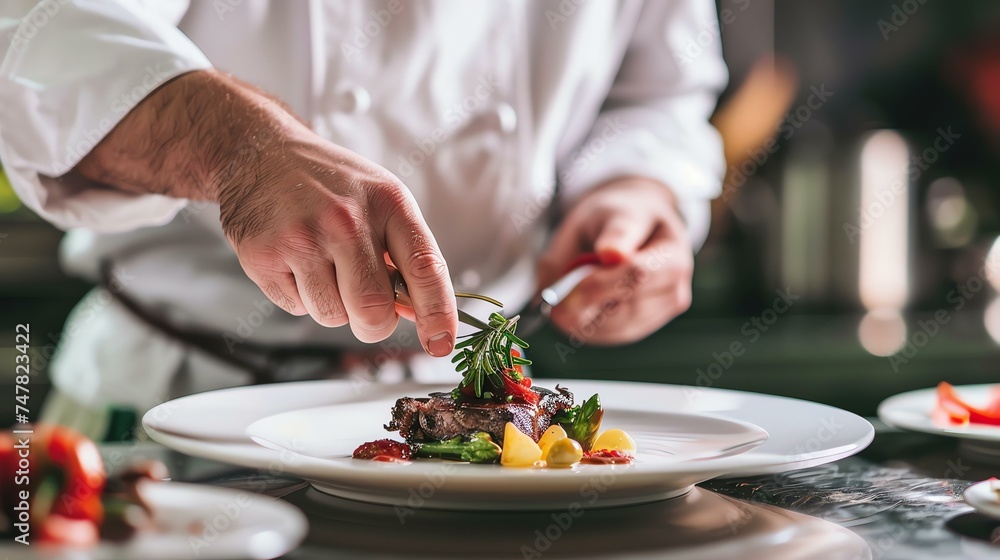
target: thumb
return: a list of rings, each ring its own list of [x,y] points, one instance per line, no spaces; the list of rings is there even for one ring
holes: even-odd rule
[[[617,214],[608,219],[601,229],[593,244],[594,250],[603,265],[613,265],[629,260],[639,251],[649,238],[651,228],[648,220],[633,215]]]

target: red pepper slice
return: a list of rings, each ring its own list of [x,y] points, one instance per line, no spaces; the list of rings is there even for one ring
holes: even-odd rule
[[[530,389],[532,383],[531,379],[523,375],[523,369],[521,365],[515,365],[513,368],[514,376],[509,369],[502,371],[500,375],[503,385],[499,392],[493,389],[487,389],[494,393],[494,399],[501,401],[510,396],[513,400],[530,404],[537,404],[540,400],[540,396]],[[476,399],[475,388],[471,385],[460,386],[459,390],[462,395],[471,399]],[[522,357],[520,350],[512,349],[510,354],[514,357]]]
[[[539,395],[528,387],[514,380],[506,374],[501,374],[500,376],[504,384],[504,394],[511,397],[515,400],[531,404],[537,404],[540,399]]]
[[[991,388],[990,395],[990,401],[986,408],[989,413],[993,415],[1000,416],[1000,385],[996,385]]]
[[[941,382],[937,388],[938,405],[940,410],[953,422],[965,424],[967,423],[993,425],[1000,426],[1000,413],[996,409],[995,402],[984,408],[974,406],[961,399],[952,385],[946,382]]]

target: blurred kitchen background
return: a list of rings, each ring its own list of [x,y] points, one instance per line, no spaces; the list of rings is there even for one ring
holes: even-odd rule
[[[891,394],[947,380],[957,384],[998,381],[1000,349],[1000,3],[990,0],[947,2],[940,0],[719,0],[720,27],[705,21],[675,57],[681,64],[697,64],[705,39],[721,32],[732,79],[713,120],[725,138],[729,169],[724,196],[715,202],[712,233],[697,258],[693,309],[649,339],[633,346],[609,349],[580,347],[571,339],[547,330],[532,338],[535,375],[652,381],[731,388],[792,396],[828,403],[863,414],[873,414],[877,403]],[[0,380],[12,384],[14,324],[32,322],[33,412],[45,390],[44,369],[57,344],[66,314],[90,286],[61,273],[56,254],[61,234],[22,207],[6,183],[0,180],[0,324],[9,341],[0,342]],[[0,403],[6,425],[10,398]]]

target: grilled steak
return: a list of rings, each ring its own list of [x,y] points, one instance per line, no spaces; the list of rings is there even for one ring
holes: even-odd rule
[[[552,415],[559,411],[573,406],[573,394],[557,386],[558,393],[538,386],[530,389],[541,396],[538,404],[484,402],[457,402],[447,393],[435,393],[426,398],[405,397],[398,400],[392,410],[392,421],[384,427],[390,431],[398,431],[410,443],[445,440],[458,436],[466,436],[479,431],[488,432],[494,441],[501,445],[506,422],[511,422],[521,431],[537,441],[550,424]]]

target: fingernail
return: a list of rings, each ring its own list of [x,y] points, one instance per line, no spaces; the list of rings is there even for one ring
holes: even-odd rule
[[[450,333],[445,332],[434,336],[429,339],[427,345],[428,350],[431,355],[437,357],[441,357],[449,355],[453,348],[453,341]]]

